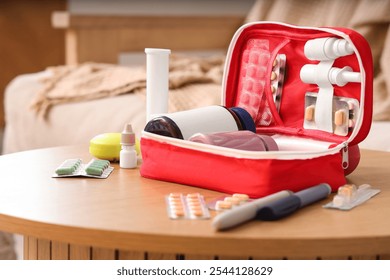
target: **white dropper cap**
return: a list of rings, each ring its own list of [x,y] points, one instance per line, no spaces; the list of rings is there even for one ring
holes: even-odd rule
[[[135,145],[135,133],[133,132],[132,125],[129,123],[127,123],[124,128],[121,134],[121,145],[128,145],[130,146]]]
[[[122,148],[120,152],[119,163],[120,167],[123,168],[135,168],[137,165],[137,154],[135,150],[135,134],[130,123],[129,123],[127,124],[126,124],[121,134],[121,142]]]

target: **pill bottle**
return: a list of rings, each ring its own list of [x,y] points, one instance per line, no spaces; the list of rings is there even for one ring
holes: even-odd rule
[[[190,110],[183,111],[162,115],[154,118],[148,122],[144,129],[145,131],[165,136],[187,140],[195,133],[210,133],[231,131],[248,130],[255,132],[256,128],[253,119],[247,111],[239,107],[227,108],[223,106],[213,105]]]
[[[274,139],[270,136],[266,135],[261,135],[254,133],[250,131],[234,131],[232,132],[221,132],[209,134],[197,133],[190,137],[189,141],[212,145],[249,151],[278,151],[278,146]]]

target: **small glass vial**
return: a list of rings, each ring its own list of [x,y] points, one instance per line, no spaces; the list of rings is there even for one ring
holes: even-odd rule
[[[177,112],[160,116],[153,119],[148,122],[144,130],[148,132],[170,137],[187,140],[195,133],[203,133],[207,134],[211,133],[220,132],[246,130],[254,132],[256,131],[255,123],[249,113],[245,110],[239,107],[227,108],[223,106],[214,105],[190,110]]]
[[[121,144],[122,148],[120,152],[120,167],[123,168],[135,168],[137,165],[137,154],[135,148],[135,135],[132,129],[132,128],[131,124],[126,124],[123,131],[122,130],[121,139]]]

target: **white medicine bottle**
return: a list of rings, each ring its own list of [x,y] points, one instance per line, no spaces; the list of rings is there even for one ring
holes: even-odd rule
[[[131,124],[130,125],[129,123],[125,125],[124,129],[121,134],[121,145],[122,147],[120,153],[120,160],[119,158],[121,168],[135,168],[137,165],[137,154],[135,148],[135,133],[133,132]]]
[[[245,109],[237,107],[227,108],[223,106],[214,105],[199,108],[162,115],[154,118],[148,122],[144,129],[144,131],[165,136],[187,140],[196,133],[210,133],[245,130],[256,132],[255,124],[251,116]]]

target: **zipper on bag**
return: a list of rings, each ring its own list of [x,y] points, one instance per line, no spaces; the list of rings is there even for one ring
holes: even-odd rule
[[[346,142],[337,145],[333,147],[322,150],[304,151],[247,151],[223,147],[200,143],[179,139],[164,136],[144,131],[142,131],[142,138],[179,147],[196,151],[210,153],[223,156],[235,158],[258,159],[278,159],[282,160],[305,159],[310,159],[333,154],[340,153],[340,150],[347,146]],[[348,162],[348,158],[342,160]]]
[[[346,142],[345,141],[344,146],[342,149],[342,165],[343,169],[347,169],[349,166],[349,158],[348,147],[348,143]]]

